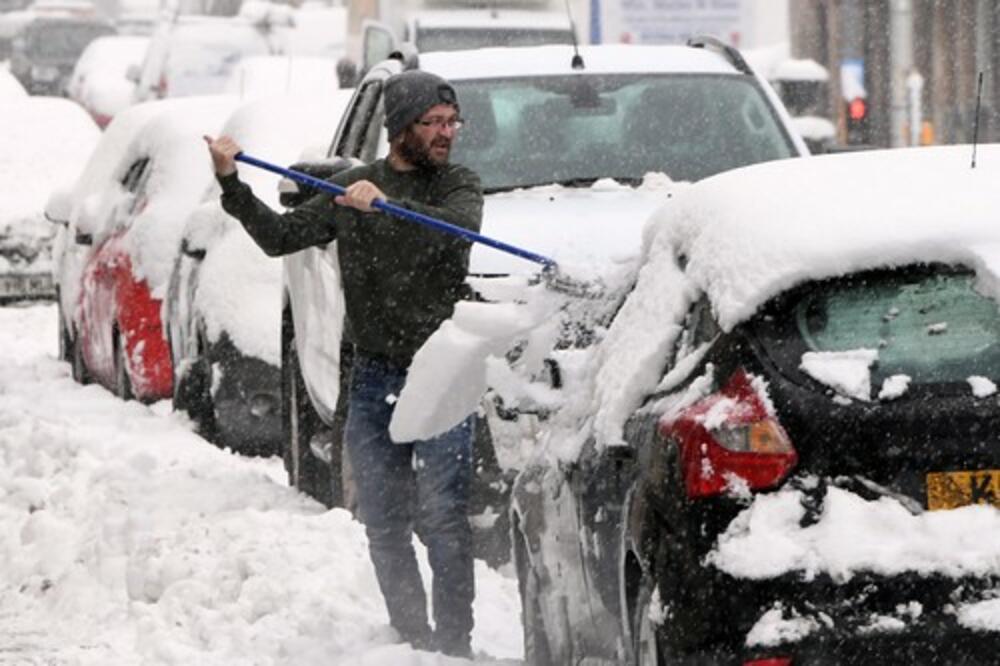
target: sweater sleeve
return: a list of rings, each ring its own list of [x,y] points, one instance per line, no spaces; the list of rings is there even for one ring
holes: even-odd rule
[[[325,193],[317,195],[293,210],[283,213],[276,212],[255,196],[248,185],[239,180],[238,173],[217,177],[222,190],[221,203],[224,210],[240,222],[258,246],[269,256],[279,256],[293,253],[306,248],[331,242],[336,236],[332,196]]]

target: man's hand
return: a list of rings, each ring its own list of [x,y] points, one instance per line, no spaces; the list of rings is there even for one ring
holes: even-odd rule
[[[222,136],[217,139],[205,135],[203,138],[206,142],[210,153],[216,174],[220,176],[226,176],[236,172],[235,156],[242,151],[241,147],[229,136]]]
[[[368,180],[362,180],[354,183],[347,187],[345,194],[335,197],[335,202],[340,205],[353,207],[363,212],[373,212],[372,203],[378,199],[385,201],[385,196],[381,190]]]

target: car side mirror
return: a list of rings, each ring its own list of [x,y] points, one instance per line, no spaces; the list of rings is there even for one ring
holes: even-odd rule
[[[84,232],[77,230],[75,237],[75,241],[78,245],[89,246],[93,245],[93,235],[89,233]]]
[[[338,157],[315,161],[295,163],[289,167],[291,170],[298,171],[319,179],[326,180],[358,164],[356,160]],[[296,182],[286,176],[279,181],[278,187],[280,204],[288,208],[293,208],[303,203],[320,192],[316,188]]]
[[[70,216],[72,208],[72,191],[68,188],[59,188],[54,190],[45,204],[44,213],[45,218],[54,224],[64,226],[68,226]]]
[[[126,71],[126,79],[134,84],[138,84],[140,77],[141,73],[141,69],[139,65],[133,63],[129,65]]]

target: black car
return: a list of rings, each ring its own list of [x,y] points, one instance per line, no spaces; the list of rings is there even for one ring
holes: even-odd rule
[[[806,283],[772,300],[753,317],[725,333],[716,322],[707,296],[690,309],[670,368],[695,355],[683,380],[666,390],[649,394],[625,426],[626,446],[586,445],[577,462],[566,466],[536,465],[524,471],[515,485],[515,551],[523,597],[527,663],[536,665],[579,663],[584,656],[643,664],[697,664],[994,663],[1000,636],[961,626],[955,606],[995,598],[998,580],[990,575],[858,571],[845,579],[822,570],[812,575],[794,569],[758,578],[736,575],[717,559],[720,539],[758,493],[795,492],[800,496],[802,529],[821,521],[831,489],[842,489],[868,501],[888,497],[913,514],[979,503],[1000,504],[1000,402],[988,391],[974,391],[968,378],[1000,371],[1000,312],[995,301],[976,290],[976,275],[964,266],[935,264],[857,273],[842,278]],[[803,354],[878,349],[871,371],[872,386],[893,386],[890,377],[909,377],[905,391],[873,391],[869,399],[844,395],[803,368]],[[777,608],[784,617],[804,620],[805,634],[754,642],[752,630]],[[874,618],[892,618],[893,631],[870,631]]]

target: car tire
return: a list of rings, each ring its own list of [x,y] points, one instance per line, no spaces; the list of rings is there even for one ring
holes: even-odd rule
[[[290,310],[285,312],[282,328],[282,358],[281,369],[282,421],[284,433],[281,444],[282,454],[290,485],[330,508],[343,505],[343,493],[340,489],[340,474],[333,475],[329,464],[312,454],[311,443],[325,425],[311,403],[300,368]]]
[[[218,435],[214,402],[211,389],[212,376],[210,362],[206,356],[207,344],[202,336],[198,337],[198,356],[181,372],[177,364],[173,365],[175,381],[173,387],[172,402],[174,411],[185,411],[194,424],[198,434],[210,442],[217,443]]]
[[[120,334],[116,332],[114,335],[114,346],[115,372],[114,391],[115,395],[125,401],[133,400],[135,397],[128,369],[128,365],[126,347],[125,343]]]
[[[86,385],[91,383],[91,378],[85,363],[82,346],[82,342],[79,335],[73,337],[70,348],[71,358],[71,375],[74,381],[82,385]]]
[[[632,623],[632,648],[633,662],[635,666],[665,666],[666,662],[663,656],[658,627],[650,617],[650,611],[654,595],[655,586],[649,577],[644,576],[640,584],[635,606],[635,613]]]
[[[522,620],[524,655],[524,666],[556,666],[553,660],[541,608],[538,576],[531,566],[524,537],[517,526],[512,531],[515,543],[515,562],[517,569],[522,610]]]

